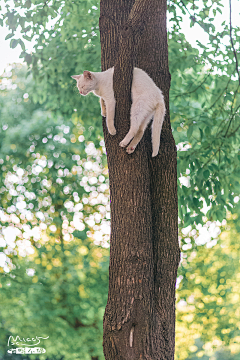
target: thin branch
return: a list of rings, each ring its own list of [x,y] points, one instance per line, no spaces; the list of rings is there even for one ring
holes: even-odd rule
[[[230,120],[225,134],[224,137],[227,137],[228,132],[231,124],[234,117],[234,116],[237,112],[240,107],[240,105],[239,105],[236,110],[234,114],[233,113]],[[235,134],[235,131],[234,132]]]
[[[235,134],[240,128],[240,125],[238,125],[231,133],[227,135],[227,138],[229,138]]]
[[[194,15],[191,15],[191,14],[187,7],[183,1],[184,0],[180,0],[180,1],[184,7],[187,11],[190,17],[190,18],[193,22],[198,24],[207,34],[209,34],[208,31],[205,26],[204,23],[199,22],[196,18],[194,13]],[[194,9],[195,11],[195,6]]]
[[[215,156],[217,153],[217,152],[221,150],[222,143],[218,148],[214,153],[214,154],[210,156],[209,160],[205,163],[203,164],[202,169],[204,169],[210,162]]]
[[[201,85],[199,85],[193,90],[188,92],[182,93],[179,94],[174,96],[174,98],[176,98],[183,95],[187,95],[195,92],[196,91],[203,85],[210,74],[209,72],[207,75],[208,76],[205,76],[203,80],[200,84]]]
[[[237,127],[234,131],[227,136],[228,132],[230,128],[231,123],[234,117],[234,116],[239,108],[240,108],[240,104],[237,108],[235,113],[233,114],[232,115],[230,120],[226,131],[224,135],[224,138],[228,138],[234,134],[240,127],[240,125],[238,126]],[[224,141],[223,139],[220,145],[216,151],[210,158],[203,166],[202,168],[204,168],[212,159],[216,154],[219,150],[219,155],[220,155],[220,151],[222,146],[224,142]],[[220,160],[220,156],[219,157]]]
[[[231,4],[231,0],[229,0],[229,4],[230,20],[230,39],[234,55],[236,63],[236,71],[238,75],[239,85],[240,83],[240,76],[238,64],[237,54],[235,49],[234,46],[232,35],[232,22],[231,11],[232,13]]]
[[[227,85],[220,94],[210,107],[207,109],[209,110],[214,107],[214,106],[217,102],[222,96],[225,91],[227,91],[228,87],[229,84],[231,80],[231,75],[227,83]]]

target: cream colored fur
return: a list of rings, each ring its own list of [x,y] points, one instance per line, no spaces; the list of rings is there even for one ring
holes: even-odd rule
[[[132,101],[130,123],[130,128],[128,133],[119,145],[123,147],[127,147],[127,153],[129,154],[133,153],[137,145],[141,139],[147,126],[153,117],[152,130],[152,155],[153,157],[157,155],[159,150],[161,130],[165,114],[165,105],[163,96],[161,91],[155,84],[151,78],[142,70],[138,68],[134,68],[132,86]],[[90,92],[93,92],[96,96],[100,97],[101,112],[102,116],[106,117],[106,122],[108,130],[111,135],[116,135],[116,130],[114,125],[115,107],[115,101],[113,89],[113,76],[114,68],[111,68],[105,71],[97,73],[86,71],[81,75],[76,75],[72,76],[77,82],[77,86],[81,95],[86,95]]]

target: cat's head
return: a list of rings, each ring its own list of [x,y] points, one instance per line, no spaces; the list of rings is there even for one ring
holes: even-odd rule
[[[76,75],[70,76],[77,81],[77,85],[80,94],[85,96],[86,95],[90,92],[96,89],[96,80],[94,74],[88,71],[84,71],[82,75]]]

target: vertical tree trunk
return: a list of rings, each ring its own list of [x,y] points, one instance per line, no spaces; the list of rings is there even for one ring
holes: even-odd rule
[[[134,359],[169,360],[174,359],[175,313],[175,284],[179,259],[179,250],[177,232],[178,219],[177,212],[177,174],[176,149],[170,125],[169,108],[169,98],[170,76],[168,68],[167,34],[166,27],[166,0],[100,0],[100,27],[102,54],[102,70],[114,66],[114,92],[117,103],[115,121],[117,135],[111,137],[106,128],[104,119],[103,124],[109,171],[111,210],[111,238],[109,280],[109,294],[104,319],[104,352],[106,360],[127,360]],[[156,158],[151,158],[151,130],[147,129],[143,138],[132,155],[128,155],[123,148],[119,147],[119,143],[128,132],[130,115],[132,70],[133,66],[143,68],[162,90],[165,98],[167,110],[161,137],[160,153]]]

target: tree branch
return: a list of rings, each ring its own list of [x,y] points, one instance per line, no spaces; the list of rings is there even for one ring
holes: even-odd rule
[[[191,14],[188,9],[184,2],[182,1],[184,0],[180,0],[180,1],[182,4],[184,8],[185,8],[189,15],[191,20],[195,23],[197,23],[207,34],[208,32],[208,31],[204,24],[205,23],[200,22],[196,19],[195,15],[191,15]]]
[[[240,85],[240,76],[238,64],[237,54],[235,49],[234,46],[232,35],[232,24],[231,11],[232,13],[231,4],[231,0],[229,0],[229,4],[230,20],[230,39],[234,55],[234,56],[236,63],[236,71],[238,75],[238,80]]]
[[[191,94],[198,90],[205,82],[208,77],[209,77],[210,73],[210,71],[204,78],[202,82],[193,90],[188,92],[182,93],[179,94],[174,96],[174,100],[175,99],[178,97],[185,95]]]
[[[127,23],[131,25],[131,27],[135,29],[136,32],[140,26],[140,29],[144,27],[146,21],[152,13],[156,13],[155,12],[158,8],[158,6],[156,2],[147,0],[135,0],[135,2],[129,15]]]

